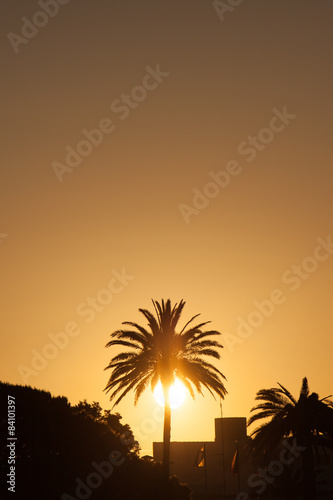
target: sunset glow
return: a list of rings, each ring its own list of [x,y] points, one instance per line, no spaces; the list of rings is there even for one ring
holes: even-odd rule
[[[160,383],[152,395],[149,382],[136,405],[133,389],[115,406],[105,388],[113,370],[105,368],[113,357],[139,350],[122,344],[104,348],[118,329],[132,330],[129,321],[151,330],[140,309],[156,313],[152,300],[170,299],[172,303],[187,302],[176,329],[178,333],[193,316],[222,334],[211,338],[224,345],[219,358],[210,359],[223,376],[228,393],[222,401],[222,417],[250,417],[257,391],[281,384],[297,397],[303,377],[307,377],[313,391],[323,396],[332,394],[333,246],[332,92],[333,72],[331,61],[333,1],[316,2],[287,0],[184,2],[102,2],[58,0],[9,0],[0,2],[2,29],[3,107],[0,243],[1,289],[1,380],[50,392],[54,397],[63,396],[74,406],[85,399],[122,416],[122,423],[131,427],[144,455],[153,456],[152,443],[163,439],[163,395]],[[221,417],[220,398],[214,399],[206,388],[192,399],[178,380],[172,392],[172,441],[207,442],[215,440],[215,418]]]
[[[176,409],[180,407],[184,403],[186,396],[186,388],[179,379],[176,379],[174,384],[170,388],[169,392],[170,398],[170,405],[172,409]],[[164,406],[164,398],[162,386],[161,382],[159,381],[155,388],[154,392],[154,396],[156,401],[160,406]]]

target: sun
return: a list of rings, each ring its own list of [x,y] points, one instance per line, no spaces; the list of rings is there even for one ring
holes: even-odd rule
[[[180,407],[184,403],[186,396],[186,389],[180,380],[176,378],[174,384],[170,388],[169,392],[170,398],[170,405],[171,409],[176,409]],[[154,397],[156,401],[160,406],[164,406],[164,398],[161,381],[159,381],[155,388],[154,393]]]

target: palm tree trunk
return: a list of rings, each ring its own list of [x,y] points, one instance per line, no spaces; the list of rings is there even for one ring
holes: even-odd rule
[[[165,402],[164,413],[164,420],[163,443],[163,460],[162,464],[163,478],[163,487],[167,488],[170,473],[170,449],[171,427],[171,411],[168,390],[164,390],[164,398]]]
[[[312,444],[311,439],[307,439],[306,449],[302,452],[302,461],[303,483],[303,492],[304,500],[317,500],[316,489],[315,477],[314,470],[314,462],[313,457]]]
[[[312,435],[308,424],[306,420],[307,416],[305,413],[304,417],[305,421],[301,427],[299,434],[295,436],[298,444],[305,448],[302,452],[301,462],[302,472],[302,491],[304,500],[316,500],[316,485],[314,469],[314,463],[312,443]]]

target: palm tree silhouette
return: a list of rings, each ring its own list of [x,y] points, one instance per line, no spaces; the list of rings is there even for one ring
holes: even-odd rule
[[[256,421],[270,417],[271,419],[263,424],[252,432],[254,455],[268,458],[272,452],[277,449],[283,438],[291,436],[296,439],[297,445],[304,448],[302,452],[303,491],[304,499],[309,500],[316,499],[316,490],[314,464],[314,450],[318,450],[318,447],[333,448],[333,402],[326,397],[322,399],[315,393],[310,393],[307,378],[303,378],[299,399],[297,401],[286,388],[279,384],[279,388],[263,389],[258,392],[255,399],[263,402],[252,408],[250,412],[257,411],[249,419],[248,426]]]
[[[227,392],[223,383],[224,375],[215,367],[205,360],[206,356],[220,359],[220,355],[217,349],[223,347],[220,343],[208,337],[219,336],[220,332],[213,330],[203,331],[202,328],[210,322],[199,323],[192,327],[192,321],[200,315],[198,314],[192,317],[179,332],[175,332],[185,304],[183,300],[172,307],[170,299],[160,302],[152,300],[156,316],[145,309],[139,309],[146,319],[148,324],[147,329],[133,322],[122,322],[130,329],[120,329],[111,334],[111,339],[105,347],[111,347],[119,345],[130,349],[113,357],[106,369],[111,369],[112,373],[105,389],[106,393],[111,391],[110,400],[115,400],[114,406],[118,404],[127,393],[133,389],[135,393],[135,405],[145,389],[150,384],[153,391],[157,383],[161,381],[164,397],[163,463],[162,467],[165,485],[168,481],[169,475],[171,420],[171,412],[169,396],[169,390],[176,377],[185,385],[194,400],[195,395],[194,389],[201,394],[204,386],[214,397],[214,392],[223,399]]]

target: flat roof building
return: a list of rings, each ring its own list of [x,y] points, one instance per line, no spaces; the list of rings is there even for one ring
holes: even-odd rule
[[[171,442],[170,455],[170,474],[178,476],[182,482],[188,483],[194,494],[194,499],[206,498],[206,492],[210,499],[233,498],[241,491],[247,490],[246,482],[251,470],[245,448],[248,439],[246,429],[246,418],[241,417],[215,418],[215,440],[210,442]],[[162,462],[163,450],[163,442],[153,442],[153,459],[158,462]],[[233,458],[234,462],[232,472]]]
[[[303,497],[298,494],[300,482],[302,457],[301,453],[292,460],[296,442],[292,439],[288,442],[284,440],[277,451],[276,457],[270,461],[267,467],[256,467],[251,463],[248,444],[250,439],[247,435],[246,418],[241,417],[215,418],[215,440],[206,442],[201,441],[193,442],[171,442],[170,453],[170,475],[177,475],[181,482],[188,484],[192,491],[194,500],[247,500],[251,497],[246,494],[252,490],[256,495],[250,498],[257,498],[298,500]],[[333,500],[333,451],[317,449],[314,454],[316,474],[318,479],[317,494],[317,500]],[[155,462],[162,462],[163,450],[163,442],[153,442],[153,454]],[[280,461],[279,456],[289,459]]]

